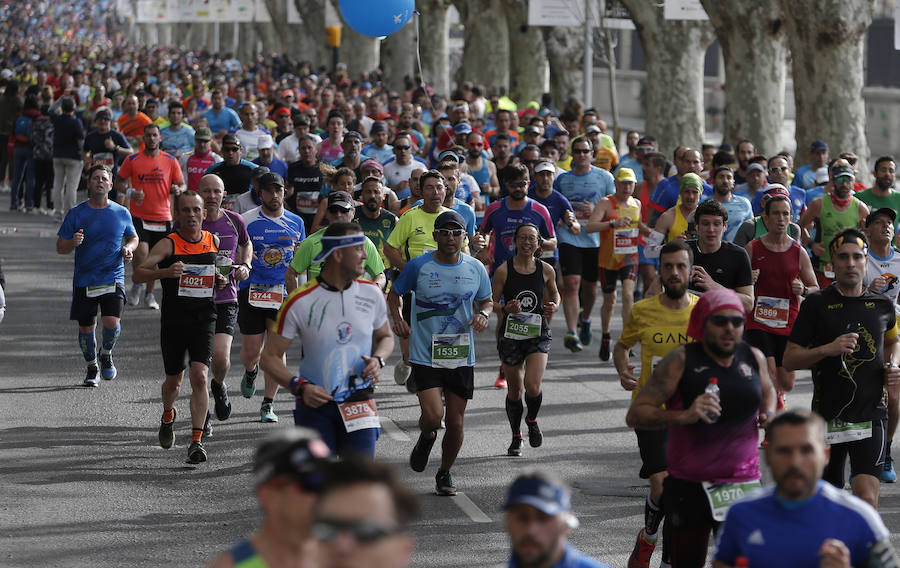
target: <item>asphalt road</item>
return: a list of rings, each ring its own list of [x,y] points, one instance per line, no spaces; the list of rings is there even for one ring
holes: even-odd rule
[[[214,436],[205,440],[210,460],[196,467],[184,464],[189,436],[187,392],[179,399],[175,449],[162,450],[156,440],[161,408],[162,363],[158,345],[159,313],[127,307],[115,356],[120,377],[95,389],[83,388],[84,364],[77,345],[77,324],[68,320],[73,259],[55,253],[56,224],[47,217],[22,214],[0,211],[0,255],[7,281],[8,311],[0,333],[0,566],[35,567],[202,566],[259,524],[250,471],[253,448],[269,432],[292,425],[292,399],[282,391],[276,401],[279,424],[259,424],[260,389],[251,401],[239,395],[240,369],[233,368],[228,380],[235,412],[227,422],[214,422]],[[613,566],[624,566],[641,523],[646,484],[636,477],[640,465],[634,435],[623,422],[630,396],[620,388],[612,363],[599,362],[597,342],[574,356],[562,347],[563,319],[560,313],[553,322],[554,344],[544,382],[544,404],[539,418],[545,437],[543,448],[526,447],[522,458],[506,457],[509,432],[503,408],[504,392],[492,388],[498,365],[492,330],[477,341],[476,393],[466,415],[466,439],[453,473],[461,494],[454,498],[433,496],[437,446],[426,474],[415,474],[406,463],[417,434],[417,400],[390,380],[400,347],[389,360],[384,382],[376,395],[384,426],[377,457],[395,465],[405,481],[421,498],[422,516],[413,529],[417,541],[413,566],[503,566],[509,553],[500,510],[508,483],[519,473],[534,468],[552,470],[573,486],[573,506],[582,524],[570,537],[577,547]],[[896,485],[882,485],[881,513],[891,531],[900,526],[900,491]],[[807,407],[812,392],[808,373],[801,373],[788,405]],[[622,328],[617,309],[612,336]],[[240,368],[236,337],[232,363]],[[599,305],[594,309],[595,334],[599,325]]]

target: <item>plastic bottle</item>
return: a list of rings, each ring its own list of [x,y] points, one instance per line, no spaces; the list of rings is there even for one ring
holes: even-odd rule
[[[749,562],[748,558],[743,556],[740,556],[735,559],[735,568],[749,568]]]
[[[718,399],[720,392],[718,385],[718,381],[716,377],[711,377],[707,386],[705,389],[705,393],[714,394]],[[717,422],[719,418],[716,414],[712,412],[706,413],[712,422]]]

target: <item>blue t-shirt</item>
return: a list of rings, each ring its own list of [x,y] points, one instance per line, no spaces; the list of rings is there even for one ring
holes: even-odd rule
[[[794,185],[790,185],[789,191],[792,213],[792,221],[797,222],[802,212],[805,208],[807,204],[806,196],[808,191]],[[758,191],[751,200],[754,215],[760,215],[762,212],[762,206],[761,199],[764,193],[763,191]]]
[[[271,285],[284,283],[286,270],[293,258],[295,246],[306,237],[304,224],[301,218],[292,212],[285,210],[282,216],[277,218],[267,217],[260,206],[243,214],[244,219],[253,249],[250,278],[239,283],[240,290],[247,288],[251,283]]]
[[[805,201],[807,206],[813,201],[817,198],[823,196],[825,193],[824,189],[824,185],[819,185],[814,187],[807,190],[806,191]]]
[[[451,208],[462,216],[466,224],[466,232],[469,237],[473,237],[476,227],[476,221],[474,209],[470,206],[457,198],[454,198],[454,202]],[[421,198],[410,207],[410,208],[422,206],[424,202]]]
[[[393,147],[387,143],[383,149],[379,149],[375,147],[374,143],[363,146],[362,153],[378,160],[382,165],[393,158],[394,158]]]
[[[83,229],[84,237],[83,243],[75,248],[75,265],[73,285],[77,287],[96,286],[116,283],[124,287],[125,283],[123,258],[121,253],[123,240],[136,234],[129,211],[115,202],[110,202],[106,208],[98,209],[91,208],[87,200],[73,208],[68,212],[57,234],[61,239],[71,239],[78,230]]]
[[[237,113],[229,107],[224,107],[218,114],[211,108],[202,114],[203,118],[207,120],[208,126],[215,136],[222,131],[229,132],[234,129],[240,127],[241,123]]]
[[[193,128],[186,124],[182,124],[180,128],[174,131],[170,125],[162,129],[160,133],[162,138],[161,143],[161,149],[177,157],[194,149],[195,142],[194,138],[195,132]]]
[[[610,172],[592,165],[590,171],[585,174],[579,175],[572,171],[564,172],[554,182],[554,188],[567,198],[572,206],[577,218],[582,224],[590,218],[590,214],[581,213],[579,207],[581,202],[589,202],[595,205],[603,198],[615,192],[614,178]],[[582,248],[596,248],[600,246],[600,234],[582,231],[575,236],[566,226],[562,226],[559,231],[558,240],[562,243]]]
[[[819,480],[817,494],[802,503],[785,502],[777,497],[774,485],[758,490],[731,506],[718,537],[715,559],[733,566],[738,556],[748,557],[750,566],[789,566],[793,568],[816,568],[821,564],[817,553],[825,540],[831,538],[842,541],[850,551],[850,565],[855,566],[867,566],[875,544],[889,539],[889,533],[878,513],[865,502]]]
[[[250,162],[259,166],[266,167],[272,172],[279,174],[282,178],[287,179],[288,166],[285,162],[277,158],[273,158],[272,163],[265,165],[260,163],[260,158],[258,157]]]
[[[629,168],[633,170],[637,179],[636,185],[639,185],[643,180],[643,174],[641,162],[634,158],[628,155],[622,157],[615,171],[618,172],[619,169],[624,168]]]
[[[566,542],[563,555],[560,560],[549,568],[611,568],[607,565],[599,562],[577,550],[570,544]],[[519,568],[520,566],[513,556],[509,561],[508,568]]]
[[[793,184],[798,186],[803,189],[809,190],[817,185],[815,179],[816,170],[812,168],[810,164],[807,164],[797,169],[793,179]]]
[[[469,343],[467,366],[475,366],[474,333],[469,325],[474,313],[473,302],[488,299],[492,294],[490,279],[482,263],[470,256],[461,253],[459,263],[449,265],[440,263],[433,259],[433,251],[410,260],[394,282],[393,288],[398,295],[414,292],[411,310],[412,333],[410,343],[410,362],[432,367],[432,334],[467,334]]]
[[[745,197],[737,195],[733,195],[730,201],[721,203],[725,209],[728,215],[728,226],[723,237],[724,241],[733,241],[735,235],[741,224],[745,221],[752,218],[754,214],[750,201]]]
[[[670,176],[660,181],[657,185],[651,197],[651,206],[660,213],[664,212],[668,209],[676,205],[680,196],[680,180],[675,176]],[[706,199],[712,197],[713,188],[703,180],[702,187],[701,201]]]
[[[551,190],[550,195],[545,198],[539,197],[533,182],[529,189],[528,196],[544,206],[549,212],[554,228],[558,227],[564,211],[567,210],[574,211],[568,199],[556,190]],[[558,258],[558,247],[550,253],[542,252],[541,258]]]

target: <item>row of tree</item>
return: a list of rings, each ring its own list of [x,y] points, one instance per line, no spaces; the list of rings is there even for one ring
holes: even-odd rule
[[[676,21],[663,19],[663,4],[655,0],[619,0],[631,15],[643,48],[647,72],[647,102],[646,131],[656,136],[665,152],[680,144],[697,145],[704,139],[703,64],[707,47],[717,38],[723,51],[726,76],[726,108],[724,128],[725,140],[752,139],[762,153],[770,154],[782,150],[778,137],[784,118],[784,88],[788,59],[793,77],[797,127],[795,136],[800,154],[815,139],[825,139],[832,147],[857,152],[863,164],[868,162],[863,95],[865,36],[876,9],[885,10],[886,0],[763,0],[743,1],[701,0],[709,21]],[[418,50],[425,79],[439,93],[449,93],[461,79],[484,85],[503,86],[516,101],[536,100],[543,91],[549,74],[550,91],[557,103],[583,92],[584,33],[579,28],[527,26],[528,0],[417,0],[419,38],[414,20],[399,32],[382,41],[360,35],[344,25],[340,56],[352,77],[381,66],[392,89],[402,88],[404,78],[415,75]],[[336,9],[337,0],[293,0],[304,22],[289,25],[284,0],[266,0],[273,22],[241,24],[238,57],[245,61],[254,55],[260,43],[264,52],[281,52],[294,59],[322,63],[332,61],[325,39],[326,1]],[[464,51],[460,71],[451,83],[447,53],[448,29],[447,11],[451,4],[459,12],[464,28]],[[176,23],[173,34],[194,48],[201,41],[210,46],[209,26]],[[231,32],[220,35],[221,46],[231,46]]]

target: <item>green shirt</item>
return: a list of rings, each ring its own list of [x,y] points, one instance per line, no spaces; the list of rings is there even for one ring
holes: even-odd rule
[[[874,211],[881,208],[889,208],[893,210],[897,213],[900,213],[900,192],[889,190],[888,196],[880,196],[875,194],[871,188],[856,193],[855,197],[864,203],[869,207],[870,212]],[[894,226],[895,234],[900,221],[895,221]]]
[[[383,248],[395,226],[397,222],[397,218],[394,214],[387,210],[382,208],[377,219],[372,219],[365,214],[362,210],[363,206],[356,207],[356,216],[354,222],[359,224],[362,228],[365,235],[376,245],[379,254],[385,266],[390,268],[390,263],[384,255]]]
[[[321,240],[326,229],[321,229],[301,242],[295,251],[291,266],[298,275],[308,271],[308,280],[317,277],[321,271],[321,263],[313,263],[312,259],[322,250]],[[373,279],[383,272],[385,268],[377,249],[372,241],[367,236],[365,246],[367,257],[364,263],[365,270]]]

